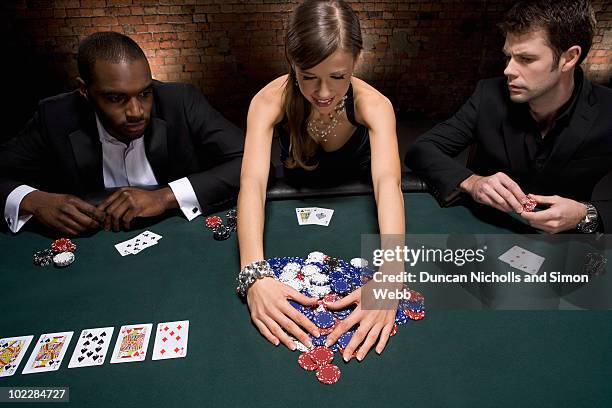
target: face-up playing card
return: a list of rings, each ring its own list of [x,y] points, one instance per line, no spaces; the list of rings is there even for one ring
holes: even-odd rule
[[[308,207],[306,208],[296,208],[296,213],[299,226],[300,225],[308,225],[311,223],[310,220],[311,216],[316,208],[314,207]]]
[[[106,327],[102,328],[86,329],[81,332],[78,341],[69,363],[68,368],[74,368],[101,365],[103,364],[108,350],[114,328],[112,327]]]
[[[121,327],[113,352],[110,364],[142,361],[145,359],[151,332],[152,324],[137,324],[135,325],[127,325]]]
[[[157,244],[162,237],[161,235],[154,233],[150,231],[146,231],[129,240],[116,244],[115,247],[119,253],[123,256],[129,255],[136,254],[140,252],[144,249]]]
[[[33,351],[28,360],[21,374],[26,374],[42,372],[54,371],[59,369],[73,334],[71,330],[70,332],[60,332],[56,333],[42,334],[36,344]]]
[[[512,267],[531,274],[537,274],[541,266],[545,260],[545,258],[518,246],[514,246],[498,258]]]
[[[33,336],[28,336],[13,337],[0,339],[0,377],[5,377],[13,375],[16,371],[22,359],[26,352],[29,345],[33,338]]]
[[[159,323],[157,329],[153,353],[152,359],[157,360],[179,358],[186,357],[188,340],[189,324],[188,320],[182,321]]]
[[[320,208],[316,208],[314,212],[311,216],[312,223],[317,225],[328,226],[330,222],[334,212],[334,210],[330,209]]]

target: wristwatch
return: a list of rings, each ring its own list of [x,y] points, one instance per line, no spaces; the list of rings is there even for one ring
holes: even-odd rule
[[[596,209],[591,203],[585,202],[581,202],[587,207],[587,213],[584,219],[577,224],[576,228],[579,232],[586,233],[594,233],[598,226],[598,214]]]

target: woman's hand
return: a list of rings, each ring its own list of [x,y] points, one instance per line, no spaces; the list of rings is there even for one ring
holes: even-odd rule
[[[384,349],[394,326],[398,301],[385,300],[376,305],[368,305],[368,310],[362,309],[362,290],[368,290],[367,296],[371,296],[370,292],[376,284],[373,280],[356,290],[347,296],[333,303],[325,303],[328,310],[341,310],[353,304],[357,306],[350,315],[337,325],[327,338],[326,343],[328,347],[334,344],[340,336],[356,325],[358,326],[349,343],[343,352],[343,360],[348,361],[353,357],[353,353],[357,350],[356,357],[359,361],[363,360],[371,348],[377,343],[375,350],[380,355]]]
[[[307,297],[289,286],[270,277],[265,277],[254,282],[247,292],[247,303],[249,307],[252,320],[262,335],[273,344],[277,345],[281,342],[291,350],[295,350],[296,346],[287,333],[291,334],[306,346],[310,348],[312,344],[308,335],[302,328],[307,330],[311,334],[318,338],[319,334],[318,328],[303,314],[294,308],[287,300],[291,299],[305,306],[315,306],[319,299]]]

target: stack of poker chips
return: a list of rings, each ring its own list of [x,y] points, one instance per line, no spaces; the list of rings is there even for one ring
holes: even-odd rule
[[[237,213],[235,209],[231,209],[226,212],[226,222],[224,225],[223,220],[220,216],[212,216],[206,217],[205,222],[205,226],[213,231],[213,238],[220,241],[228,239],[231,235],[231,233],[236,231],[237,225]]]
[[[74,252],[76,251],[76,245],[69,239],[63,237],[52,242],[50,249],[45,249],[35,252],[33,256],[33,261],[36,266],[48,266],[53,264],[58,267],[65,267],[71,265],[75,260]]]
[[[523,207],[524,211],[529,212],[533,212],[537,205],[537,202],[530,193],[529,195],[528,193],[526,201],[523,203]]]
[[[345,333],[330,348],[324,347],[327,337],[341,321],[348,317],[354,308],[354,304],[342,310],[328,310],[324,305],[336,301],[361,287],[371,279],[375,271],[369,268],[367,260],[360,258],[354,258],[349,262],[328,256],[320,252],[312,252],[304,259],[297,257],[286,257],[272,258],[268,261],[278,280],[307,296],[321,299],[316,307],[306,307],[292,300],[288,301],[292,306],[302,313],[318,327],[320,334],[319,338],[309,335],[315,349],[324,348],[330,351],[333,360],[334,352],[342,352],[349,343],[356,329],[355,327]],[[404,291],[405,298],[400,301],[396,314],[395,324],[390,336],[397,334],[398,325],[403,325],[409,321],[422,320],[425,316],[425,300],[422,294],[406,287]],[[297,339],[292,338],[298,351],[302,351],[306,356],[300,355],[298,362],[302,368],[309,370],[319,370],[322,364],[315,366],[316,361],[309,353],[313,353]],[[322,383],[331,384],[339,380],[340,372],[338,367],[334,366],[321,369],[321,374],[316,376]]]

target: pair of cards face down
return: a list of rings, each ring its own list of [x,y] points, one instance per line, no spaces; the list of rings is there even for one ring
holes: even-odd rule
[[[59,332],[41,335],[22,372],[24,374],[54,371],[59,369],[63,360],[74,332]],[[114,330],[113,326],[82,330],[67,368],[73,368],[102,365],[105,360]],[[152,324],[138,324],[121,327],[111,358],[110,364],[143,361],[146,356],[152,328]],[[158,323],[152,359],[157,360],[185,357],[187,352],[189,321]],[[15,373],[34,336],[20,336],[0,340],[0,377],[10,376]]]
[[[309,207],[305,208],[296,208],[296,213],[299,226],[300,225],[317,225],[328,226],[331,220],[334,210],[330,209],[321,208],[315,207]]]

